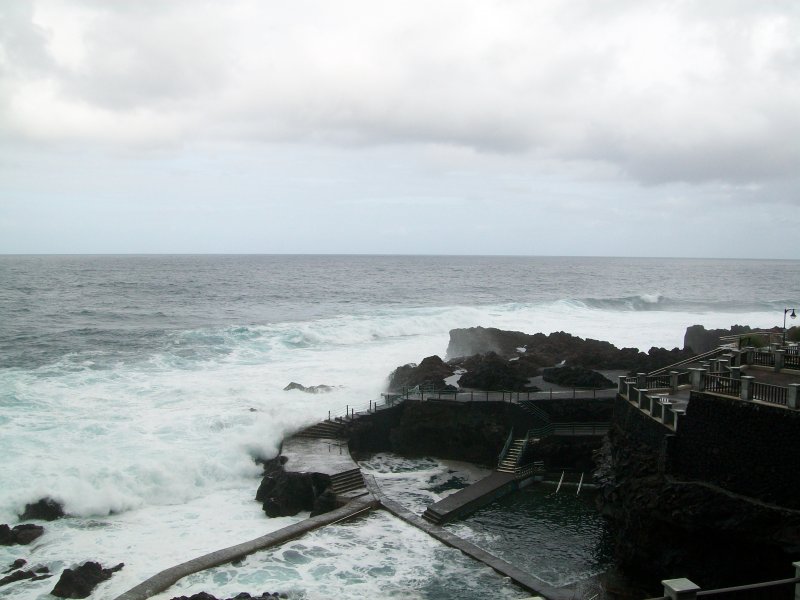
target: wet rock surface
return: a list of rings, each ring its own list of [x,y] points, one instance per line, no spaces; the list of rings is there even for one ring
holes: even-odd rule
[[[459,385],[464,388],[492,391],[534,391],[538,389],[528,383],[530,378],[538,375],[538,369],[526,355],[523,359],[510,361],[494,352],[490,352],[480,355],[475,355],[454,363],[466,371],[459,379]]]
[[[39,567],[34,569],[26,570],[19,569],[4,577],[0,578],[0,586],[4,586],[18,581],[27,580],[39,580],[51,577],[48,567]],[[22,561],[24,566],[25,562],[26,561]]]
[[[527,334],[522,332],[501,330],[493,328],[476,327],[451,330],[447,356],[453,358],[493,352],[504,358],[518,358],[532,366],[551,367],[564,362],[566,366],[578,366],[590,369],[618,369],[636,372],[648,372],[693,356],[692,350],[652,348],[646,353],[636,348],[618,348],[608,342],[588,338],[584,339],[564,332]],[[519,352],[518,348],[525,348],[524,354]]]
[[[42,520],[51,521],[66,516],[61,504],[52,498],[46,497],[34,503],[26,504],[24,511],[20,516],[20,520]]]
[[[38,538],[44,533],[44,527],[33,524],[23,524],[12,527],[6,524],[0,524],[0,545],[26,545]]]
[[[99,583],[108,579],[116,572],[125,567],[123,562],[111,568],[103,568],[100,563],[89,561],[73,569],[65,569],[50,594],[61,598],[78,599],[88,597]]]
[[[447,385],[444,380],[454,374],[453,367],[444,362],[439,356],[435,355],[424,358],[419,365],[412,363],[398,367],[389,377],[389,390],[397,392],[403,389],[419,386],[423,388],[440,390],[455,389]]]
[[[279,456],[274,459],[260,462],[264,468],[264,475],[257,491],[255,500],[262,503],[262,508],[268,517],[292,516],[302,511],[310,511],[315,514],[322,514],[337,507],[331,497],[332,492],[328,493],[331,481],[329,476],[321,473],[306,473],[288,472],[284,469],[285,457]]]
[[[323,384],[311,386],[305,386],[299,383],[295,382],[291,382],[283,389],[286,391],[297,390],[306,393],[312,394],[327,393],[333,390],[335,387]]]

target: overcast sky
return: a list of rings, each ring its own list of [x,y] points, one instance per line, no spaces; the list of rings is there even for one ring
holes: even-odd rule
[[[800,258],[800,1],[727,0],[694,2],[499,0],[293,1],[11,0],[0,2],[0,253],[228,252],[233,253],[390,253],[745,257]]]

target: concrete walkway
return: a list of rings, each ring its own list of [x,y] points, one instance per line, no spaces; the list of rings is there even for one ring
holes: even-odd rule
[[[283,469],[290,472],[299,472],[320,473],[331,476],[358,469],[359,465],[351,458],[347,444],[341,440],[336,439],[292,437],[284,440],[280,454],[288,459]]]
[[[441,524],[454,519],[463,517],[472,512],[509,493],[519,488],[514,474],[493,471],[490,475],[465,488],[458,491],[429,506],[425,512],[426,516],[435,522]]]
[[[372,477],[367,477],[367,485],[373,495],[378,497],[382,506],[391,513],[402,520],[418,528],[434,538],[448,546],[455,548],[474,559],[490,567],[501,575],[510,579],[525,590],[549,600],[569,600],[574,597],[570,590],[561,590],[550,585],[515,567],[509,563],[485,551],[464,539],[436,525],[430,523],[396,502],[384,496],[379,490]]]
[[[380,506],[379,502],[369,495],[364,498],[355,499],[343,507],[334,511],[306,519],[300,522],[246,542],[207,554],[162,571],[119,596],[114,600],[144,600],[167,589],[182,578],[194,573],[234,561],[255,552],[279,545],[324,526],[348,519]]]

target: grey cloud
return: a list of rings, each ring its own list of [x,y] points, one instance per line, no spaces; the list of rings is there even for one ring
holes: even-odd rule
[[[443,144],[468,147],[484,153],[515,153],[551,161],[602,161],[644,183],[765,180],[792,176],[800,162],[798,146],[800,91],[800,12],[791,2],[611,3],[443,2],[433,7],[420,1],[380,8],[369,2],[268,4],[243,1],[224,5],[189,2],[112,3],[89,1],[76,4],[94,15],[80,24],[84,56],[79,65],[65,65],[46,51],[47,27],[33,24],[33,13],[17,10],[5,27],[0,43],[16,70],[14,84],[0,88],[7,106],[31,105],[32,100],[51,110],[53,122],[41,128],[31,113],[7,114],[16,136],[48,136],[84,143],[136,144],[228,140],[275,142],[300,141],[339,145]]]

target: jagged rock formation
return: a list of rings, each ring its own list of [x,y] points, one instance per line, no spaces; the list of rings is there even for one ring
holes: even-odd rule
[[[444,379],[453,375],[454,371],[453,367],[447,364],[436,354],[423,359],[419,365],[412,363],[399,367],[389,376],[389,391],[396,391],[417,386],[439,390],[454,389],[446,384]]]
[[[290,382],[284,389],[284,391],[298,390],[305,393],[315,394],[322,393],[326,393],[332,391],[334,388],[331,386],[323,384],[312,386],[305,386],[299,383],[295,382]]]
[[[256,501],[261,502],[263,511],[270,517],[285,516],[292,516],[302,511],[311,511],[313,515],[320,514],[336,508],[335,497],[330,490],[331,479],[328,475],[317,473],[308,473],[288,472],[282,467],[285,462],[285,457],[280,456],[270,460],[261,461],[264,467],[264,475],[255,497]]]
[[[23,524],[12,527],[6,524],[0,524],[0,545],[27,545],[39,537],[44,533],[44,527],[32,524]]]
[[[55,500],[49,497],[45,497],[34,503],[26,504],[24,511],[20,516],[20,520],[42,520],[51,521],[66,516],[61,504]]]
[[[521,360],[510,361],[493,352],[475,355],[454,363],[466,371],[459,379],[459,387],[493,391],[534,391],[538,389],[528,383],[530,378],[538,375],[538,368],[526,360]]]
[[[539,333],[533,335],[512,331],[505,331],[493,328],[451,329],[447,357],[458,357],[493,352],[505,358],[515,358],[533,367],[551,367],[563,362],[568,366],[578,366],[590,369],[619,369],[637,372],[648,372],[690,357],[695,353],[688,350],[652,348],[646,353],[634,348],[618,348],[608,342],[577,337],[564,332],[557,332],[547,335]],[[518,348],[525,348],[525,353],[519,353]]]
[[[89,561],[73,569],[65,569],[55,586],[50,593],[56,597],[74,599],[87,598],[98,584],[108,579],[116,572],[125,567],[123,562],[111,568],[104,568],[97,562]]]

